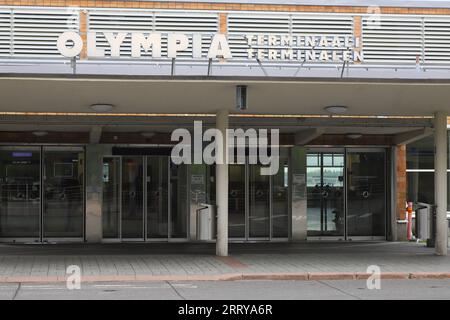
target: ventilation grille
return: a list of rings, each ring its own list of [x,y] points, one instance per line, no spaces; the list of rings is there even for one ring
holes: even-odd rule
[[[248,47],[244,34],[264,34],[317,35],[331,35],[352,36],[353,32],[353,16],[349,16],[303,14],[297,15],[256,15],[228,14],[228,20],[229,41],[234,58],[248,59],[247,51]]]
[[[203,34],[202,45],[202,53],[206,54],[211,42],[211,36],[218,32],[218,14],[191,13],[139,12],[114,12],[90,11],[88,19],[89,23],[89,31],[98,32],[140,32],[146,34],[153,32],[158,32],[164,34],[168,33],[181,32],[189,35],[189,41],[192,42],[192,34],[199,33]],[[127,57],[131,57],[131,34],[128,34],[121,47],[121,56]],[[97,43],[99,48],[104,48],[106,56],[110,56],[109,45],[103,35],[98,35]],[[166,56],[167,52],[167,38],[162,36],[162,57]],[[180,53],[178,57],[192,57],[192,48],[190,44],[189,49]],[[151,50],[146,53],[142,50],[142,57],[151,56]]]
[[[0,11],[0,57],[10,56],[11,54],[11,10],[3,11],[4,10]]]
[[[422,19],[418,17],[407,18],[391,16],[382,16],[379,22],[373,20],[369,17],[363,17],[362,22],[362,38],[364,53],[364,59],[366,63],[373,63],[396,64],[403,63],[412,64],[416,63],[416,59],[422,60],[422,51],[423,47],[422,34]]]
[[[25,10],[13,9],[9,14],[0,13],[0,55],[6,55],[9,48],[9,54],[15,57],[39,57],[62,58],[57,50],[56,43],[58,36],[62,33],[69,30],[79,30],[79,11],[65,10],[54,10],[50,11],[36,10]],[[2,42],[9,40],[9,47]],[[7,34],[8,29],[10,34]],[[11,40],[11,33],[13,36]]]
[[[424,18],[424,62],[427,64],[450,64],[450,19],[446,18],[436,18]]]

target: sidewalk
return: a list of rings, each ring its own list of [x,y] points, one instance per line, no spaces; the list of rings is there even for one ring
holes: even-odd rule
[[[182,281],[207,280],[249,280],[253,279],[314,280],[362,279],[368,278],[367,269],[370,265],[379,265],[384,279],[450,278],[450,256],[442,257],[434,255],[434,249],[427,248],[420,244],[383,242],[384,243],[276,243],[230,244],[230,257],[214,257],[214,244],[184,244],[176,243],[157,244],[145,243],[141,244],[59,245],[0,245],[0,283],[13,282],[65,282],[67,266],[76,265],[80,267],[83,281],[127,281],[178,280]]]

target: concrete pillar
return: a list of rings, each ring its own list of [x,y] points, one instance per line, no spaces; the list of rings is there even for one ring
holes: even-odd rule
[[[291,240],[296,241],[307,241],[307,204],[306,173],[306,148],[300,146],[296,146],[291,148],[291,186],[292,190],[291,205],[292,209],[291,232]]]
[[[216,194],[217,216],[217,229],[216,252],[217,256],[228,256],[228,186],[229,182],[228,169],[228,165],[226,162],[226,155],[228,151],[228,144],[226,131],[228,127],[228,110],[220,110],[216,116],[216,127],[222,134],[224,143],[222,150],[217,150],[217,158],[219,163],[221,158],[223,159],[222,164],[216,164]]]
[[[90,144],[86,146],[86,242],[95,243],[101,242],[102,238],[102,166],[103,148],[98,144]]]
[[[435,112],[434,124],[435,132],[435,201],[437,206],[436,227],[436,255],[447,255],[447,233],[448,229],[447,214],[447,136],[447,113],[443,111]]]

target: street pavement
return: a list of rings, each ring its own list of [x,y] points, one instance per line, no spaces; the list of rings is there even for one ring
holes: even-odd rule
[[[117,299],[162,300],[262,300],[301,300],[335,300],[398,299],[402,300],[423,299],[450,299],[450,280],[382,280],[380,289],[369,290],[364,280],[338,280],[336,281],[213,281],[181,282],[165,281],[114,283],[82,283],[80,289],[68,290],[65,284],[21,284],[13,283],[0,285],[0,300],[32,300],[36,299],[49,300],[93,300],[100,299],[113,300]]]
[[[95,281],[99,276],[104,280],[148,280],[152,277],[157,280],[177,280],[181,279],[206,280],[226,275],[326,273],[366,273],[369,266],[377,265],[382,273],[442,273],[450,276],[450,255],[445,257],[434,255],[434,248],[426,248],[423,244],[386,242],[372,243],[264,243],[232,244],[230,247],[231,257],[222,258],[214,256],[214,244],[176,244],[172,243],[158,244],[114,244],[92,245],[85,244],[49,245],[0,244],[0,283],[7,280],[21,282],[31,279],[38,282],[40,278],[61,279],[67,275],[67,268],[72,265],[79,266],[82,276]]]

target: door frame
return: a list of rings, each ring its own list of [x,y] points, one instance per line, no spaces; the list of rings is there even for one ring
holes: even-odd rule
[[[306,149],[306,156],[309,152],[326,153],[338,153],[344,155],[343,179],[343,203],[344,225],[344,230],[343,235],[333,236],[322,235],[318,236],[307,236],[307,241],[311,240],[313,241],[317,240],[326,241],[345,241],[347,233],[347,203],[346,199],[347,189],[347,174],[346,176],[347,168],[347,148],[341,147],[312,147]],[[323,181],[323,164],[321,161],[321,184]],[[307,168],[305,168],[305,171],[307,175]],[[321,212],[322,210],[322,202],[321,204]]]
[[[348,202],[348,193],[346,189],[345,194],[345,198],[346,210],[345,214],[346,218],[345,220],[346,240],[351,241],[379,241],[387,239],[387,225],[388,215],[387,188],[387,174],[389,166],[388,161],[386,148],[378,147],[357,147],[353,148],[346,148],[346,171],[345,176],[346,182],[348,181],[347,159],[347,155],[353,153],[363,153],[361,152],[370,153],[383,153],[384,157],[384,195],[384,236],[349,236],[347,230],[347,226],[348,222],[347,218]],[[348,182],[345,187],[348,188]]]
[[[85,241],[86,219],[86,151],[84,146],[59,146],[45,145],[41,147],[41,198],[42,196],[41,205],[41,223],[42,223],[40,232],[41,234],[41,242],[45,243],[58,242],[81,242]],[[53,149],[57,151],[68,151],[83,152],[83,185],[82,200],[83,204],[82,225],[82,237],[44,237],[45,199],[44,181],[45,171],[45,154],[44,150],[47,149]]]
[[[387,185],[387,170],[389,166],[387,155],[387,149],[383,147],[307,147],[306,154],[310,152],[327,153],[344,153],[344,205],[343,203],[344,210],[344,236],[307,236],[307,240],[316,241],[314,240],[337,241],[381,241],[387,239],[387,229],[388,211],[387,192],[388,192]],[[385,211],[384,236],[356,236],[348,237],[348,221],[347,217],[348,213],[348,155],[352,153],[358,153],[360,152],[383,153],[385,161],[384,166],[384,201]],[[323,173],[323,166],[321,163],[321,176]]]
[[[114,158],[119,159],[119,195],[120,193],[119,202],[118,233],[117,238],[103,238],[103,232],[102,235],[102,242],[180,242],[184,242],[188,241],[189,221],[189,215],[186,208],[186,237],[182,238],[173,238],[171,232],[171,219],[172,215],[171,196],[171,187],[170,180],[171,176],[170,167],[170,156],[160,155],[103,155],[102,160],[102,165],[105,158]],[[123,158],[127,157],[138,157],[142,158],[142,162],[143,168],[142,172],[143,180],[143,207],[142,211],[143,231],[142,229],[143,237],[141,238],[123,238],[122,233],[122,225],[123,205],[122,201],[123,171]],[[167,177],[168,181],[167,192],[168,196],[167,197],[168,215],[167,232],[168,236],[160,238],[147,238],[147,225],[148,221],[147,216],[147,161],[148,157],[162,158],[166,161],[167,169]],[[188,188],[187,189],[187,198],[189,195],[189,182],[187,179]],[[187,166],[187,175],[186,180],[189,176],[189,166]]]
[[[39,228],[37,237],[0,237],[0,242],[31,243],[41,243],[64,242],[84,242],[86,233],[86,151],[84,145],[74,144],[75,145],[67,144],[62,145],[48,144],[37,145],[29,144],[0,144],[0,148],[10,148],[20,150],[28,148],[33,148],[39,151],[39,200]],[[83,153],[83,182],[82,203],[83,208],[82,223],[82,237],[44,237],[44,230],[45,192],[44,188],[45,162],[44,154],[45,149],[53,149],[57,151],[77,151]]]

